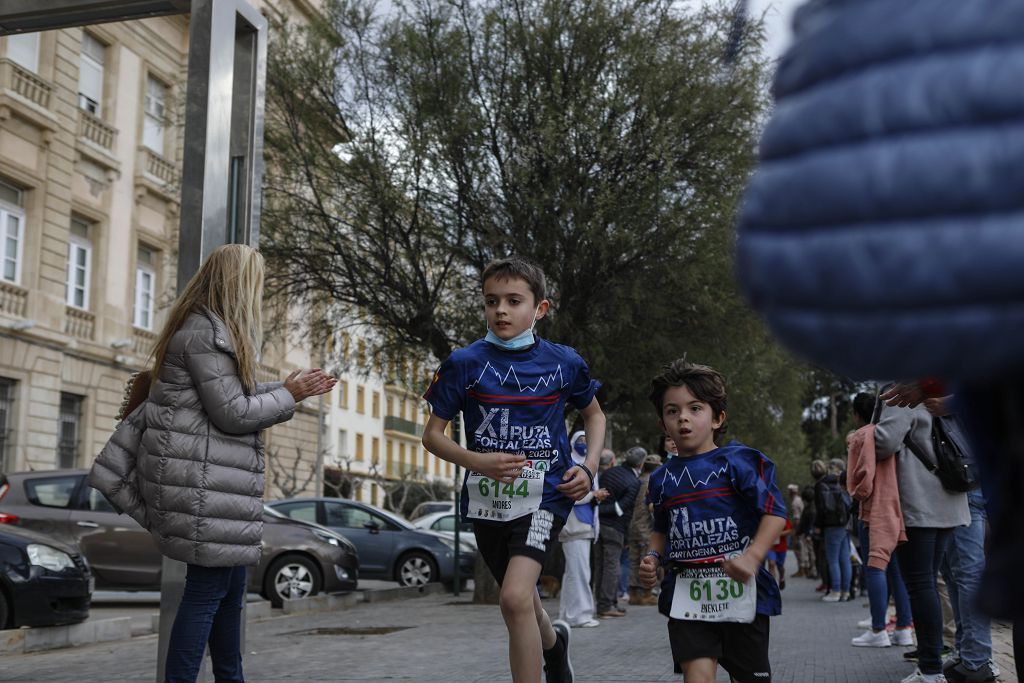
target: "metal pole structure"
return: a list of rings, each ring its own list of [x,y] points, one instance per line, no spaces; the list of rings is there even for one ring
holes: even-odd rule
[[[266,20],[244,0],[192,0],[189,55],[177,281],[179,293],[211,251],[226,243],[258,245],[262,173],[263,169],[262,149],[267,30]],[[164,681],[166,658],[171,631],[184,589],[186,564],[164,557],[162,571],[157,683]],[[242,652],[245,638],[245,606],[243,602],[242,621]],[[205,680],[205,661],[200,679]]]
[[[455,597],[459,597],[461,592],[461,571],[460,564],[461,546],[460,542],[461,510],[460,501],[461,495],[460,468],[456,463],[455,470],[455,512],[454,549],[453,593]],[[452,437],[456,444],[461,444],[461,422],[460,415],[456,414],[452,421]]]

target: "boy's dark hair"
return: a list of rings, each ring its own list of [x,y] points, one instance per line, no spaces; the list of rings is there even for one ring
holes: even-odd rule
[[[862,392],[856,395],[852,402],[852,407],[855,414],[866,424],[870,424],[873,417],[876,401],[876,397],[870,393]]]
[[[503,279],[519,278],[524,280],[529,286],[537,304],[546,298],[547,289],[545,275],[541,268],[523,257],[513,255],[509,257],[492,260],[482,271],[480,279],[481,287],[488,280],[492,278]]]
[[[662,371],[652,380],[649,398],[660,418],[662,414],[664,396],[667,390],[672,387],[686,386],[697,399],[708,404],[711,408],[715,418],[721,416],[727,408],[727,395],[725,378],[722,374],[708,366],[691,363],[683,359],[678,359],[667,365],[663,366]],[[715,431],[716,436],[724,431],[725,424]]]

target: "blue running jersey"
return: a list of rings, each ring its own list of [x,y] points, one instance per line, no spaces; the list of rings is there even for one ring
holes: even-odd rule
[[[570,449],[564,418],[567,402],[579,410],[588,407],[601,384],[590,378],[588,366],[574,349],[538,338],[535,344],[527,349],[512,351],[503,350],[481,339],[452,353],[440,366],[423,397],[438,417],[449,421],[462,411],[468,449],[479,452],[507,452],[524,454],[530,467],[545,471],[541,508],[565,520],[574,502],[556,489],[571,464]],[[468,513],[468,493],[464,478],[460,508],[464,520]]]
[[[774,463],[759,451],[734,441],[727,445],[693,457],[673,457],[651,474],[647,499],[654,507],[653,530],[666,535],[666,560],[685,564],[695,564],[719,562],[747,549],[756,535],[763,514],[769,514],[785,519],[787,515],[782,496],[776,484]],[[781,613],[781,597],[777,583],[762,565],[757,574],[757,612],[771,616]],[[666,572],[666,588],[671,591],[675,574]]]

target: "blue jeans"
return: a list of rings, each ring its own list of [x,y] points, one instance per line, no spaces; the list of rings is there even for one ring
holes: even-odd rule
[[[214,678],[217,683],[244,683],[241,649],[241,612],[246,593],[246,567],[204,567],[188,563],[184,591],[170,636],[165,671],[165,683],[194,683],[199,673],[205,649],[209,644]]]
[[[886,614],[890,592],[895,602],[897,627],[904,628],[911,626],[912,622],[911,608],[908,594],[900,573],[898,562],[893,555],[885,570],[867,566],[870,551],[868,527],[860,522],[861,555],[864,562],[868,596],[873,630],[880,631],[886,627]]]
[[[980,491],[972,491],[967,494],[972,518],[970,526],[954,528],[942,569],[942,573],[948,587],[950,599],[956,622],[956,646],[965,667],[975,672],[992,658],[991,631],[991,620],[978,609],[976,599],[985,565],[984,545],[986,516],[984,498]]]
[[[941,608],[936,579],[952,530],[944,528],[909,527],[905,530],[909,541],[897,547],[897,556],[902,574],[909,596],[917,638],[920,670],[926,674],[936,674],[942,672],[942,661],[941,657],[943,624]]]
[[[849,536],[845,526],[824,527],[824,542],[830,578],[830,591],[835,592],[849,593],[850,589],[852,568],[850,556]]]

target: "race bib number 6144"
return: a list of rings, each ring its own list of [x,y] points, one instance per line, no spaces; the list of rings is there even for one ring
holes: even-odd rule
[[[509,521],[532,513],[539,509],[543,491],[544,472],[528,467],[524,467],[519,477],[512,483],[504,483],[472,471],[467,478],[467,487],[469,496],[468,507],[468,516],[472,518],[499,521]]]

